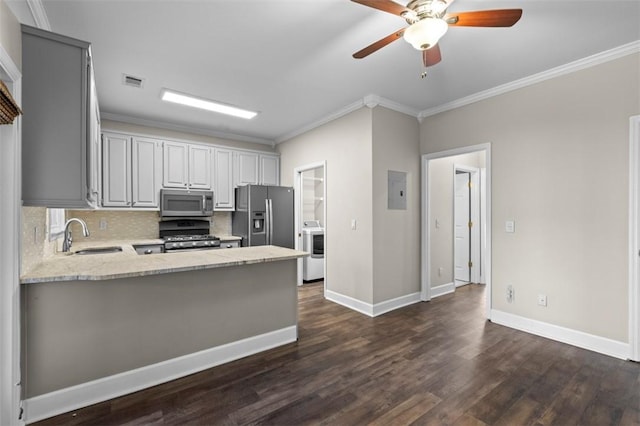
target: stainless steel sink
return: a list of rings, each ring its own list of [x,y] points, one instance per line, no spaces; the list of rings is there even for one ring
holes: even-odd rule
[[[100,254],[104,254],[111,253],[122,252],[122,247],[118,246],[111,246],[107,247],[98,247],[88,248],[77,251],[73,253],[79,255]]]

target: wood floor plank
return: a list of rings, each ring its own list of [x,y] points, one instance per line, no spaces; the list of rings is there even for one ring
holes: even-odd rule
[[[484,286],[468,285],[428,303],[419,303],[372,318],[325,300],[322,293],[323,282],[299,287],[299,341],[157,386],[42,421],[39,425],[328,425],[474,425],[640,425],[640,365],[615,359],[494,324],[484,319]]]

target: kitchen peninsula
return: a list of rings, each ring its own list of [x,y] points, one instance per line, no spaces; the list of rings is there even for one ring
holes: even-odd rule
[[[143,255],[137,254],[130,242],[109,241],[109,246],[122,246],[122,252],[88,255],[60,254],[46,260],[21,277],[23,313],[24,367],[23,387],[30,420],[44,418],[161,383],[296,340],[297,336],[297,259],[306,256],[304,252],[273,246],[252,247]],[[71,250],[80,250],[83,245],[79,244]]]

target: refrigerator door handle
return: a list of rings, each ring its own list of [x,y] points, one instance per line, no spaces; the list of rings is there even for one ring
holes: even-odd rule
[[[270,223],[269,230],[270,233],[269,238],[269,244],[273,246],[273,235],[274,231],[273,220],[273,204],[272,199],[269,199],[269,219]]]
[[[265,219],[264,223],[265,241],[264,245],[269,245],[269,238],[270,232],[269,228],[270,226],[269,205],[269,199],[265,199]]]

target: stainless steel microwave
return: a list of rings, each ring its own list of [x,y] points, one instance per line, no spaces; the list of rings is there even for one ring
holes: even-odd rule
[[[165,189],[160,189],[160,215],[163,217],[193,217],[212,216],[214,203],[213,199],[214,195],[213,191],[201,190]]]

